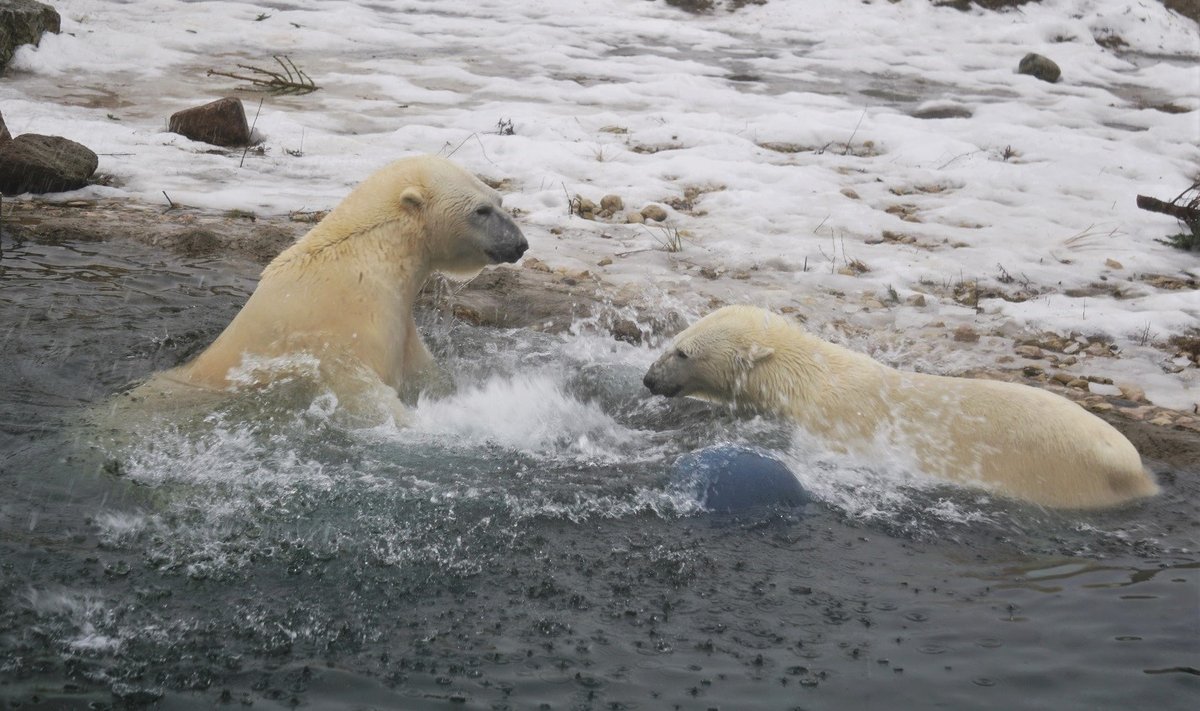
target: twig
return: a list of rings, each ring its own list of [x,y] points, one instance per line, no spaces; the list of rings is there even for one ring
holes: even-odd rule
[[[299,69],[287,55],[273,55],[273,59],[279,64],[283,71],[282,73],[248,65],[238,64],[237,67],[251,72],[258,76],[248,76],[230,72],[225,72],[209,69],[207,76],[217,75],[245,81],[273,93],[299,95],[310,93],[320,89],[303,70]]]
[[[1168,215],[1187,223],[1200,222],[1200,208],[1183,205],[1172,202],[1168,203],[1155,198],[1138,194],[1136,198],[1136,204],[1138,208],[1149,211]],[[1179,201],[1187,192],[1187,190],[1174,200]]]
[[[852,142],[868,110],[864,109],[850,137],[847,142],[843,155],[847,155],[850,151],[852,147]]]
[[[260,102],[257,108],[256,113],[251,126],[249,134],[252,141],[253,139],[253,135],[263,102],[264,98],[260,98]],[[239,169],[243,166],[245,158],[250,148],[249,143],[244,149],[241,159],[239,162]]]
[[[162,193],[169,203],[169,207],[163,212],[165,213],[177,208],[177,206],[171,199],[164,189]]]

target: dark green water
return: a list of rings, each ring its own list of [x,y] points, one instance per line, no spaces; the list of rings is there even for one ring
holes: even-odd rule
[[[118,444],[83,417],[129,383],[184,359],[214,337],[243,302],[257,269],[237,261],[191,261],[127,243],[17,243],[4,236],[0,277],[0,703],[10,708],[273,708],[752,709],[1193,708],[1200,691],[1200,556],[1196,553],[1200,492],[1196,471],[1164,467],[1162,497],[1099,515],[1057,514],[851,468],[797,443],[779,423],[741,422],[701,404],[650,398],[638,382],[654,352],[585,333],[560,338],[426,321],[429,343],[456,383],[455,392],[414,402],[412,427],[357,429],[340,424],[332,400],[318,393],[297,409],[288,387],[180,426],[146,426]],[[800,511],[764,510],[738,516],[706,514],[669,480],[678,455],[718,441],[750,443],[785,455],[816,500]]]

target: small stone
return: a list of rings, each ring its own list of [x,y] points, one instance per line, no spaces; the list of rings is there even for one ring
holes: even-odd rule
[[[1031,378],[1044,376],[1044,369],[1035,365],[1029,365],[1022,368],[1022,373],[1026,376]]]
[[[552,271],[543,261],[535,257],[528,257],[522,261],[522,265],[527,269],[548,273]]]
[[[906,303],[917,308],[922,308],[926,306],[926,300],[924,295],[920,294],[916,294],[911,296],[907,299]]]
[[[1061,360],[1060,364],[1067,366],[1074,365],[1078,363],[1078,359],[1075,355],[1071,355]]]
[[[602,267],[610,265],[614,262],[611,258],[605,257],[598,261],[597,265]]]
[[[1146,398],[1144,390],[1132,384],[1122,384],[1117,386],[1121,395],[1124,399],[1135,402],[1144,402]]]
[[[707,279],[714,280],[720,277],[720,273],[718,270],[714,268],[709,266],[705,266],[700,269],[700,274]]]
[[[1111,269],[1120,270],[1118,269],[1123,269],[1123,266],[1120,262],[1110,258],[1105,260],[1105,266]]]
[[[1081,378],[1076,378],[1067,383],[1067,387],[1078,389],[1088,389],[1088,381]]]
[[[1089,403],[1087,407],[1091,410],[1097,412],[1107,412],[1115,409],[1111,403],[1101,401],[1097,402]]]
[[[858,193],[854,190],[848,187],[840,189],[840,193],[846,197],[855,200],[861,199]]]
[[[623,200],[620,196],[609,194],[601,198],[600,206],[602,210],[607,211],[614,214],[619,211],[623,210],[624,206]]]
[[[953,340],[957,342],[971,343],[979,341],[980,337],[978,333],[970,326],[963,324],[956,328],[953,335]]]
[[[1039,347],[1030,345],[1023,345],[1014,348],[1014,352],[1018,355],[1031,359],[1039,359],[1043,358],[1043,353]]]
[[[626,223],[631,224],[640,224],[645,222],[645,217],[639,212],[630,211],[626,213]]]
[[[1057,82],[1061,75],[1061,71],[1057,64],[1048,58],[1035,53],[1028,53],[1021,60],[1018,67],[1018,73],[1033,76],[1038,79],[1051,83]]]
[[[659,205],[651,203],[643,207],[640,214],[647,220],[652,220],[661,222],[666,220],[668,215],[665,209]]]
[[[1164,414],[1161,414],[1149,420],[1149,424],[1160,426],[1170,426],[1174,424],[1174,422],[1172,418]]]
[[[1104,376],[1085,375],[1084,379],[1091,383],[1109,385],[1114,384],[1111,378]]]
[[[170,117],[168,130],[194,140],[225,147],[237,147],[249,145],[251,136],[242,103],[238,98],[226,97],[204,105],[181,110]]]
[[[1081,345],[1076,341],[1071,341],[1063,347],[1062,352],[1067,355],[1071,355],[1077,352],[1081,349]]]
[[[1073,374],[1061,372],[1056,372],[1051,377],[1054,381],[1063,385],[1067,385],[1076,378]]]
[[[626,319],[622,319],[615,322],[611,329],[611,333],[617,340],[633,344],[637,344],[641,343],[643,336],[640,328],[633,321]]]

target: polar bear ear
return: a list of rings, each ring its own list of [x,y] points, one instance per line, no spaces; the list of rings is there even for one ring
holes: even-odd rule
[[[424,206],[426,199],[421,189],[415,186],[410,186],[404,190],[400,197],[400,201],[404,206],[415,209],[419,209]]]
[[[748,369],[773,355],[775,349],[756,343],[752,343],[749,347],[741,351],[737,355],[737,359],[742,366]]]

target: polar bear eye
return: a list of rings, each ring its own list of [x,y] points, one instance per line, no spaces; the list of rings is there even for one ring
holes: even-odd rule
[[[476,209],[475,212],[476,215],[485,217],[493,213],[493,208],[489,205],[485,205]]]
[[[676,355],[678,358],[686,360],[690,356],[681,349],[676,349]]]

